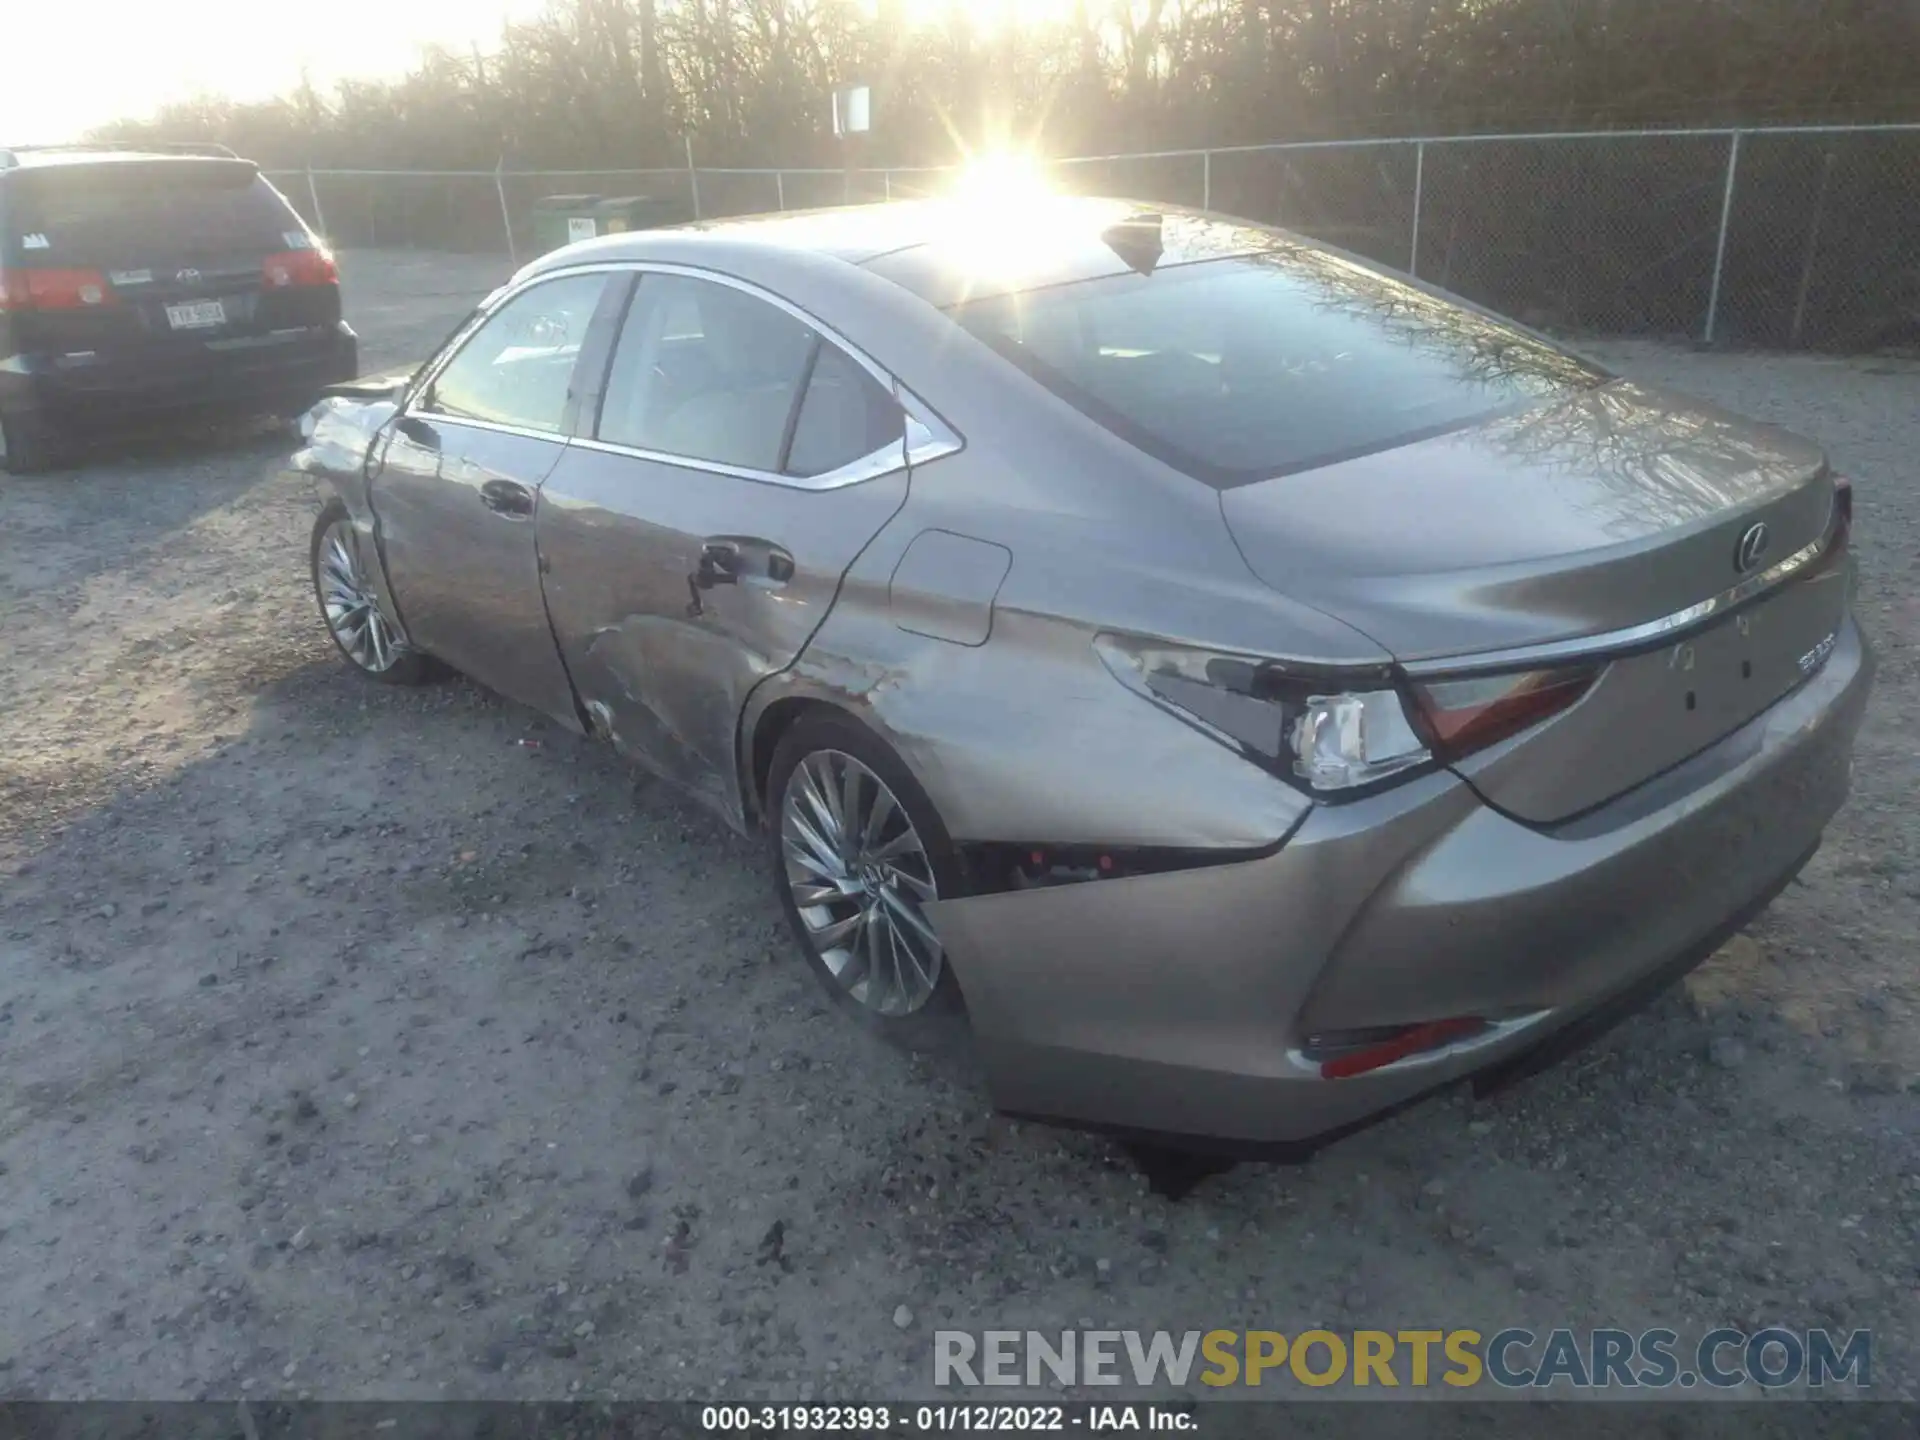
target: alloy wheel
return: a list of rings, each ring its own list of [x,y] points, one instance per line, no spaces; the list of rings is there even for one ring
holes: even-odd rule
[[[883,1016],[898,1017],[920,1010],[933,997],[943,969],[943,950],[921,906],[938,898],[938,886],[926,845],[891,789],[868,767],[843,751],[819,750],[806,755],[789,775],[781,807],[781,846],[787,883],[808,938],[820,960],[852,1001]]]
[[[327,527],[318,550],[318,587],[326,623],[341,648],[355,664],[372,674],[389,671],[407,650],[394,625],[385,616],[371,590],[358,559],[357,545],[348,521],[341,519]]]

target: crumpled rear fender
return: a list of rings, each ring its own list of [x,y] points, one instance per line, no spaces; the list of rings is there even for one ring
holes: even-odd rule
[[[808,701],[830,705],[859,719],[894,749],[928,793],[954,840],[1249,850],[1275,845],[1293,829],[1312,802],[1233,751],[1124,689],[1100,662],[1087,627],[998,606],[990,643],[971,647],[903,631],[889,611],[887,586],[849,576],[836,607],[795,665],[757,686],[742,717],[741,792],[748,822],[757,820],[764,741],[756,758],[755,739],[773,707]]]

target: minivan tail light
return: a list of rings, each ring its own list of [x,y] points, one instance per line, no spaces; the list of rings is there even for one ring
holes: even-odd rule
[[[329,251],[319,248],[278,252],[268,257],[263,266],[263,281],[268,288],[324,286],[337,284],[339,277],[337,265]]]
[[[1590,690],[1599,673],[1598,667],[1508,673],[1414,684],[1412,688],[1417,708],[1437,756],[1445,760],[1457,759],[1502,741],[1572,707]]]
[[[101,309],[117,303],[117,296],[103,271],[90,269],[15,268],[0,271],[0,311]]]

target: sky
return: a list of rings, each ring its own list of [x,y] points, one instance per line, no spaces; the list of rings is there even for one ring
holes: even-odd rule
[[[506,21],[528,19],[545,9],[545,0],[323,0],[319,5],[260,5],[257,0],[109,0],[88,9],[78,31],[75,11],[51,0],[22,0],[6,5],[0,40],[11,55],[39,57],[41,63],[8,65],[0,86],[0,145],[70,142],[91,126],[122,118],[145,118],[162,105],[202,93],[254,101],[286,93],[298,84],[303,65],[323,92],[344,76],[394,78],[406,72],[427,42],[458,51],[476,43],[490,47]],[[971,12],[977,23],[992,26],[1010,12],[1029,13],[1047,0],[907,0],[906,13],[921,24],[954,9]]]
[[[525,19],[543,9],[543,0],[324,0],[320,5],[259,5],[256,0],[115,0],[80,11],[45,0],[1,5],[0,42],[13,57],[40,57],[35,64],[8,63],[0,88],[0,145],[71,141],[90,126],[125,117],[143,118],[167,102],[206,92],[244,99],[265,99],[296,87],[304,64],[322,89],[343,76],[397,76],[407,70],[427,41],[460,50],[477,41],[490,46],[506,19]]]

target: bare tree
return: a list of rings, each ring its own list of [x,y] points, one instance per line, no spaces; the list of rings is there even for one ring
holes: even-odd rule
[[[1920,108],[1920,5],[1883,0],[1720,0],[1710,5],[1664,5],[1613,0],[1078,0],[1058,19],[1020,21],[989,37],[958,7],[920,26],[898,0],[550,0],[539,18],[505,27],[495,46],[465,54],[431,49],[398,81],[346,81],[324,94],[305,81],[283,100],[249,105],[202,97],[102,133],[220,139],[271,164],[489,165],[503,153],[522,163],[577,167],[673,163],[685,132],[711,160],[822,164],[835,157],[826,98],[833,86],[861,78],[876,87],[876,163],[944,162],[957,148],[1012,136],[1055,150],[1148,141],[1157,146],[1418,131],[1826,118],[1911,118]]]

